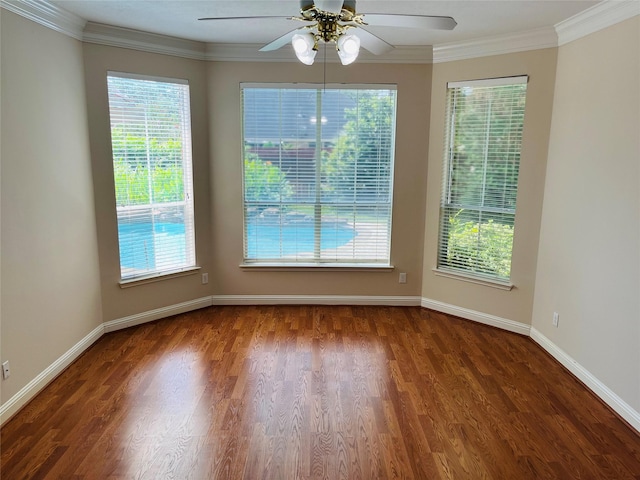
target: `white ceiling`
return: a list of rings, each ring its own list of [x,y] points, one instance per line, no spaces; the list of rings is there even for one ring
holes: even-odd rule
[[[252,44],[265,44],[300,25],[296,22],[284,19],[253,19],[242,21],[208,22],[196,20],[201,17],[225,16],[279,15],[286,16],[297,15],[299,8],[299,0],[255,0],[251,1],[207,0],[187,0],[183,1],[167,0],[54,0],[50,2],[88,21],[209,43]],[[550,27],[583,11],[600,2],[591,0],[506,0],[492,1],[478,0],[456,1],[357,0],[357,13],[394,13],[451,16],[459,23],[453,31],[441,31],[386,27],[367,27],[370,31],[395,46],[436,45],[520,32]]]

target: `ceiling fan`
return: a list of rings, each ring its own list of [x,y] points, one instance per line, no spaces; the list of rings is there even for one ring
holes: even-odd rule
[[[300,16],[269,16],[225,17],[208,17],[198,19],[219,21],[254,19],[286,19],[308,23],[302,27],[290,31],[262,47],[259,51],[271,51],[276,50],[291,42],[297,57],[302,63],[309,65],[313,64],[320,40],[326,43],[335,42],[340,60],[344,66],[356,60],[361,46],[377,56],[393,49],[392,45],[368,31],[365,26],[385,26],[428,29],[452,30],[457,24],[453,18],[446,16],[435,16],[396,14],[356,13],[356,0],[300,0]]]

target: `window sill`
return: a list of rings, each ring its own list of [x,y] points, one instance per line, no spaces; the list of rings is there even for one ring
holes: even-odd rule
[[[392,271],[395,267],[391,265],[379,264],[353,263],[352,264],[346,263],[335,264],[327,263],[243,263],[238,266],[243,270],[268,271],[320,271],[318,270],[332,271]]]
[[[129,288],[137,286],[166,280],[196,274],[200,269],[200,267],[192,267],[176,271],[164,272],[160,274],[155,274],[141,277],[137,277],[128,279],[124,279],[119,282],[120,288]]]
[[[513,289],[514,285],[509,282],[504,282],[484,277],[477,276],[435,268],[431,269],[436,276],[454,279],[495,288],[509,291]]]

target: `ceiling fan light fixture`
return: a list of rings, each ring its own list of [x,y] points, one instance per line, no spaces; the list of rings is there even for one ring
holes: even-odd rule
[[[337,44],[337,49],[340,60],[343,65],[348,65],[354,62],[358,58],[360,47],[360,38],[353,34],[344,34],[339,37]]]
[[[286,19],[307,23],[302,27],[291,30],[260,48],[260,52],[269,52],[277,50],[291,42],[298,60],[307,65],[313,65],[318,48],[318,42],[335,43],[342,65],[352,64],[358,57],[361,46],[375,55],[382,55],[391,51],[395,47],[362,27],[373,26],[425,29],[451,30],[456,27],[456,22],[452,17],[444,16],[418,15],[395,13],[382,14],[372,13],[358,13],[356,9],[356,0],[299,0],[300,10],[298,16],[264,15],[237,17],[228,16],[222,17],[205,17],[198,20],[211,20],[224,21],[254,19]],[[356,29],[357,35],[351,34],[352,29]]]
[[[292,38],[292,45],[297,58],[303,63],[307,65],[313,65],[317,51],[314,34],[309,33],[307,34],[295,34]]]

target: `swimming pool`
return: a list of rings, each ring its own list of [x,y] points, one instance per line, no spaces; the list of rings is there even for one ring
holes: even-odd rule
[[[121,270],[141,272],[158,270],[165,266],[170,266],[186,262],[185,239],[185,229],[182,223],[160,223],[131,222],[118,224]],[[315,241],[313,224],[288,224],[278,225],[249,222],[247,226],[247,259],[265,258],[274,259],[295,256],[309,256],[313,254]],[[327,222],[322,224],[320,246],[321,250],[335,249],[348,243],[358,234],[353,227],[343,223]],[[163,250],[172,250],[171,258],[164,258],[157,253]]]
[[[296,224],[270,225],[263,225],[252,222],[247,224],[247,259],[254,259],[261,258],[274,259],[293,256],[309,256],[313,254],[315,243],[315,236],[313,224],[300,225]],[[322,223],[320,245],[320,250],[332,250],[344,245],[351,241],[358,234],[353,227],[332,222]]]
[[[161,222],[157,223],[135,222],[118,224],[118,228],[121,270],[134,270],[138,272],[153,271],[186,263],[185,234],[184,224]],[[171,257],[164,257],[157,252],[171,251]]]

